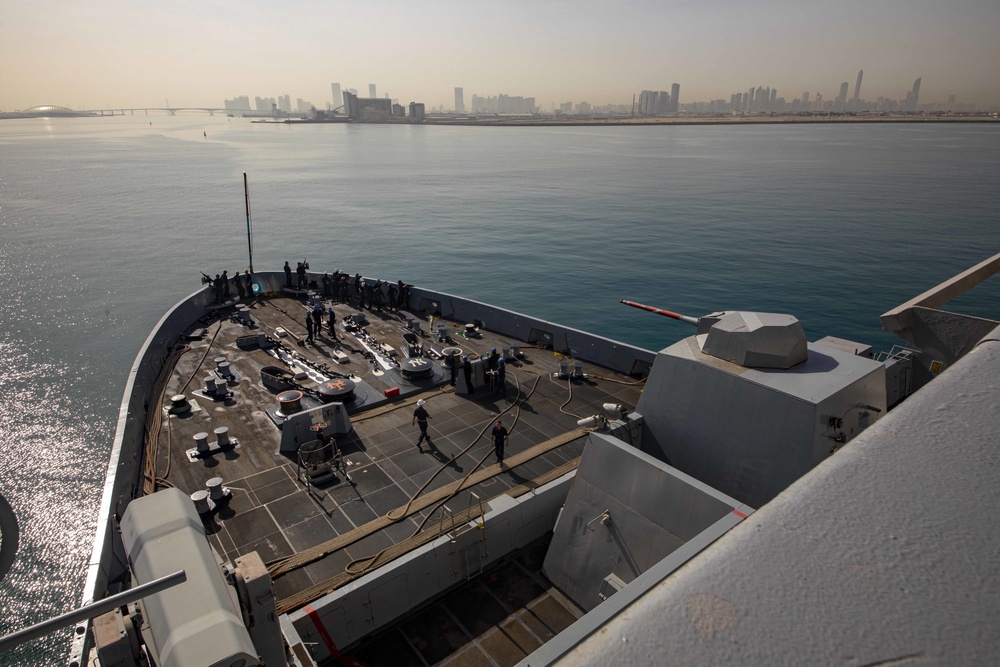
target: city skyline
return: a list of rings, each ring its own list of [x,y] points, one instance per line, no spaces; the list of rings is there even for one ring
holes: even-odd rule
[[[858,97],[839,93],[863,69],[862,98],[905,100],[915,78],[922,78],[921,101],[943,103],[951,97],[988,108],[1000,105],[1000,39],[1000,4],[976,0],[961,0],[946,6],[926,0],[886,0],[876,5],[850,0],[832,6],[771,0],[754,4],[723,0],[708,7],[688,1],[600,3],[587,0],[530,5],[519,0],[499,6],[477,7],[447,1],[397,6],[385,2],[351,5],[299,1],[287,6],[219,0],[201,3],[182,0],[169,6],[119,6],[51,0],[24,3],[2,0],[5,20],[0,25],[0,109],[7,111],[43,104],[97,109],[121,106],[162,106],[166,98],[181,106],[218,106],[221,99],[247,95],[288,96],[314,101],[322,109],[331,98],[331,81],[362,90],[373,84],[402,103],[421,100],[429,107],[453,108],[457,86],[463,88],[465,98],[502,95],[534,97],[545,111],[571,100],[595,105],[626,104],[643,90],[669,91],[676,81],[683,88],[682,101],[726,99],[735,91],[767,84],[794,100],[804,91],[848,102]]]

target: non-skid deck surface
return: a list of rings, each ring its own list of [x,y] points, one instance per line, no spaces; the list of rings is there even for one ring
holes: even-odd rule
[[[301,552],[352,530],[404,505],[422,486],[427,493],[459,480],[483,465],[494,464],[489,431],[499,412],[510,431],[508,458],[576,428],[576,419],[597,413],[605,401],[636,405],[641,387],[631,378],[584,362],[588,379],[571,382],[551,379],[562,358],[545,349],[524,348],[524,359],[508,365],[506,392],[479,389],[470,397],[451,392],[444,373],[438,386],[421,386],[421,392],[366,412],[352,414],[353,434],[337,439],[353,483],[319,489],[321,498],[312,497],[297,478],[296,461],[278,452],[280,432],[265,412],[277,405],[274,393],[261,384],[260,368],[283,365],[262,350],[243,351],[236,346],[236,338],[261,331],[273,336],[276,326],[305,339],[304,305],[295,299],[280,297],[256,302],[250,312],[259,325],[253,330],[227,318],[209,322],[205,339],[194,342],[178,362],[165,391],[165,408],[172,394],[185,393],[195,406],[189,415],[164,418],[158,434],[157,475],[189,494],[204,488],[207,480],[220,475],[233,496],[204,521],[211,543],[228,559],[256,550],[266,563]],[[274,579],[277,598],[287,598],[339,574],[350,561],[372,555],[410,537],[434,506],[387,526],[340,550]],[[376,373],[353,336],[340,331],[341,341],[324,332],[315,345],[300,347],[291,336],[283,342],[312,361],[359,378],[379,392],[395,384],[390,373]],[[476,502],[473,493],[486,500],[580,457],[584,440],[579,438],[482,482],[445,502],[456,513]],[[240,377],[232,401],[215,402],[193,394],[218,356],[225,356]],[[208,432],[225,425],[240,447],[193,463],[186,458],[196,432]],[[397,350],[404,350],[403,334],[406,318],[414,313],[366,312],[369,333]],[[449,322],[455,345],[474,356],[516,341],[485,331],[480,339],[465,340],[460,334],[465,322]],[[411,423],[416,396],[426,398],[432,441],[417,449],[418,427]],[[350,362],[341,366],[331,359],[334,348],[347,352]],[[335,304],[338,321],[357,310],[344,304]],[[424,345],[441,344],[424,337]],[[443,517],[441,510],[427,524]]]

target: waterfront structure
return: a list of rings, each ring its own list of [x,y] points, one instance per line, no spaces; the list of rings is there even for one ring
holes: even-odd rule
[[[0,112],[0,118],[36,118],[59,117],[79,117],[92,116],[97,115],[93,112],[89,111],[79,111],[66,107],[54,105],[39,105],[21,111],[9,112]]]
[[[425,104],[423,103],[411,102],[409,106],[409,116],[411,122],[422,122],[425,118]]]
[[[454,87],[455,101],[455,112],[460,114],[464,114],[466,112],[464,100],[464,91],[462,87]]]
[[[389,120],[392,116],[392,101],[387,98],[360,98],[350,92],[344,92],[344,113],[352,120],[359,121],[363,120],[370,121]]]

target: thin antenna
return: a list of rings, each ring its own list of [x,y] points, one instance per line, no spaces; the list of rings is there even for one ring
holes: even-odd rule
[[[247,230],[249,260],[249,269],[251,274],[254,274],[252,255],[252,233],[251,214],[249,201],[248,184],[247,175],[244,171],[245,198],[246,206]]]

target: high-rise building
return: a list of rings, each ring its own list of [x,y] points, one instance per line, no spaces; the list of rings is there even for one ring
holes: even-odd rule
[[[670,95],[665,91],[658,91],[657,100],[655,110],[656,115],[669,113],[671,104]]]
[[[333,101],[333,109],[339,108],[343,103],[343,98],[340,83],[332,83],[331,85]]]
[[[455,113],[465,114],[464,91],[462,87],[455,87],[454,91],[455,97]]]
[[[236,97],[231,100],[228,99],[224,101],[224,106],[227,111],[250,111],[251,109],[250,102],[248,96],[242,96],[240,97]]]
[[[670,101],[670,111],[676,113],[679,109],[679,89],[680,87],[678,83],[673,83],[671,88]]]
[[[409,112],[410,122],[416,122],[423,121],[425,117],[425,104],[421,103],[411,102],[409,106]]]
[[[255,108],[257,112],[271,113],[273,108],[277,105],[275,98],[263,98],[259,97],[255,97]]]
[[[856,84],[854,91],[853,100],[856,103],[858,103],[860,98],[860,90],[862,82],[863,74],[863,70],[859,70],[857,77]]]
[[[369,85],[369,98],[375,98],[377,97],[376,88],[376,84],[372,83],[370,84]]]
[[[919,98],[919,93],[922,77],[915,80],[911,91],[907,95],[905,103],[904,110],[909,111],[916,111]]]
[[[640,116],[650,116],[655,114],[656,110],[656,104],[658,100],[658,94],[656,91],[642,90],[639,97],[638,112]]]
[[[283,96],[279,96],[277,105],[278,109],[287,113],[290,113],[292,109],[291,104],[291,99],[289,93]]]
[[[834,111],[841,112],[845,111],[847,97],[849,88],[849,83],[844,81],[841,85],[839,94],[834,103]]]

